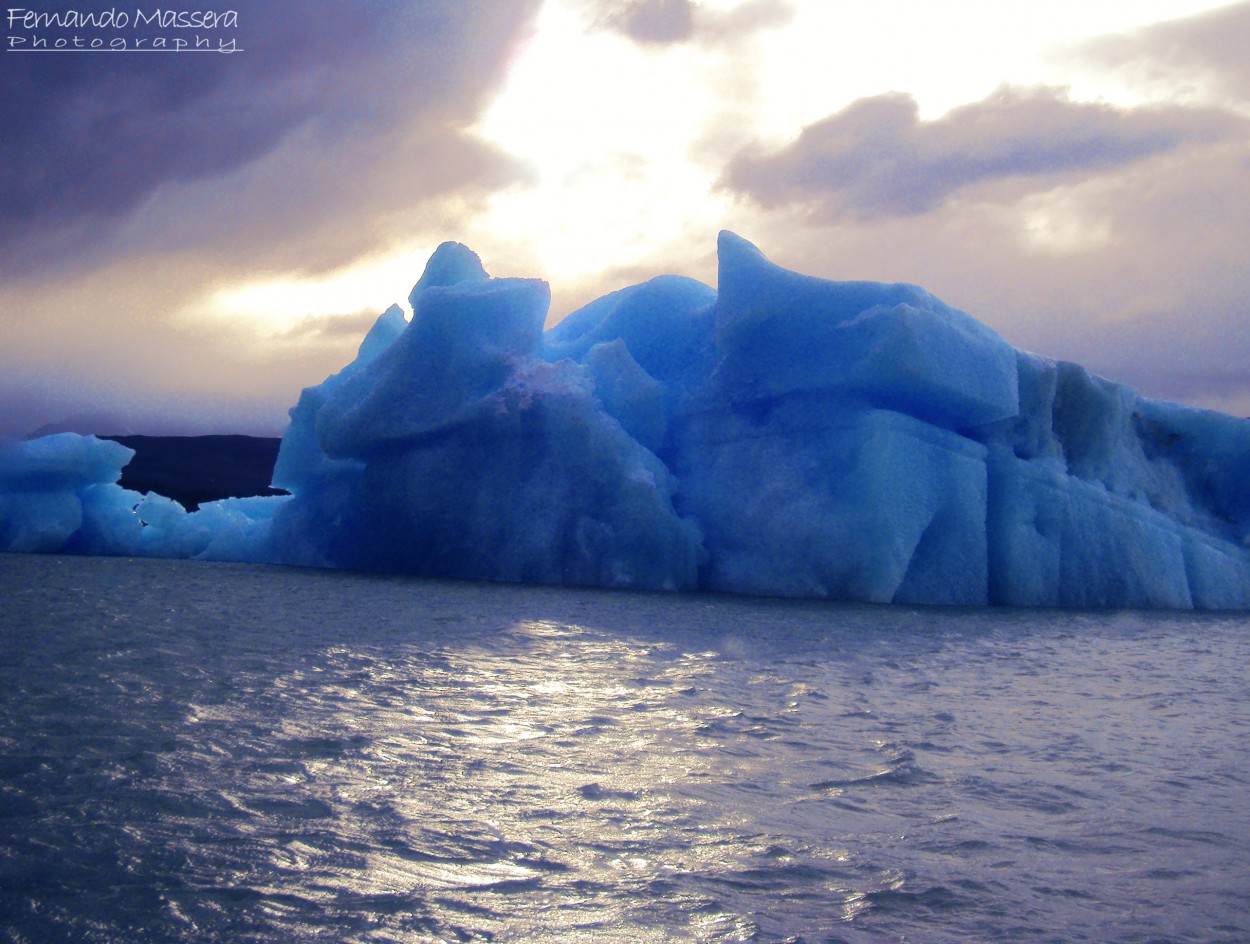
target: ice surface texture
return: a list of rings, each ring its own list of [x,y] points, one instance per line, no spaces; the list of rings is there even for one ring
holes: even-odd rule
[[[0,450],[0,547],[16,550],[197,556],[499,580],[684,590],[694,589],[867,601],[983,605],[1250,608],[1250,421],[1146,399],[1073,365],[1019,352],[988,328],[913,285],[823,281],[781,269],[737,235],[720,234],[718,292],[692,280],[666,275],[598,299],[544,333],[550,293],[544,281],[490,278],[470,249],[450,242],[438,248],[411,294],[412,321],[395,306],[382,315],[347,368],[300,395],[273,476],[291,497],[225,500],[188,515],[175,503],[122,490],[114,484],[129,450],[69,434]]]

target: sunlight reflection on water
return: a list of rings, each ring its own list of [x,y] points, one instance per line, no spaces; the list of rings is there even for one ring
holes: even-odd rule
[[[14,940],[116,938],[161,940],[536,941],[1238,941],[1250,937],[1246,796],[1250,707],[1239,671],[1250,651],[1241,617],[904,609],[438,583],[266,568],[0,555],[6,600],[1,675],[0,928]]]

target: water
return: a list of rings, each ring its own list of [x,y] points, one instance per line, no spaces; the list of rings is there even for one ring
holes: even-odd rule
[[[198,563],[0,555],[0,941],[337,941],[1244,942],[1250,939],[1250,639],[1246,617],[883,608],[463,584]]]

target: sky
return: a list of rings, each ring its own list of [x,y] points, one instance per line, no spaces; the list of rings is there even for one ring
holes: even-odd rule
[[[154,6],[122,0],[26,0],[4,9],[0,94],[0,435],[20,436],[47,425],[95,432],[280,434],[300,390],[346,365],[376,315],[407,296],[434,247],[448,239],[470,245],[493,276],[543,277],[552,285],[551,324],[597,296],[669,272],[716,283],[715,234],[727,228],[754,242],[776,263],[823,278],[916,282],[1033,353],[1076,362],[1149,396],[1250,416],[1250,5],[1188,0],[873,0],[371,0],[233,0],[233,19],[194,22],[195,4],[160,6],[191,25],[152,21]]]

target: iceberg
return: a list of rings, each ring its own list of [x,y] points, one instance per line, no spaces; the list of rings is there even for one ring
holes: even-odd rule
[[[544,332],[550,290],[540,279],[491,279],[474,253],[455,242],[439,246],[410,294],[411,320],[396,305],[380,316],[350,365],[300,395],[279,452],[273,484],[290,495],[214,501],[189,514],[169,499],[126,491],[115,484],[129,449],[68,433],[0,448],[0,549],[194,557],[412,573],[427,576],[665,590],[696,590],[885,603],[1087,607],[1250,608],[1250,421],[1141,397],[1082,368],[1017,350],[991,329],[913,285],[826,281],[779,268],[748,241],[727,232],[720,234],[718,288],[667,275],[599,298]]]
[[[204,504],[196,513],[188,513],[179,502],[155,493],[141,493],[118,486],[122,470],[134,455],[134,450],[112,441],[71,433],[60,433],[28,441],[0,442],[0,551],[193,558],[229,561],[261,561],[271,559],[270,524],[282,498],[232,498]]]

